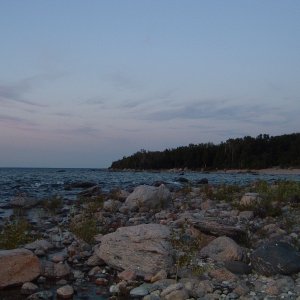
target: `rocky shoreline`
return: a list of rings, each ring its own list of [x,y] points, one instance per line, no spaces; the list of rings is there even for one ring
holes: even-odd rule
[[[38,201],[33,203],[31,199],[12,199],[11,203],[16,209],[15,215],[1,225],[2,235],[13,224],[20,223],[20,216],[29,222],[30,229],[22,233],[32,240],[21,243],[14,249],[0,251],[0,298],[4,300],[19,299],[142,299],[146,300],[175,299],[300,299],[300,255],[299,250],[300,220],[300,184],[276,183],[271,186],[264,184],[242,187],[224,186],[220,187],[212,186],[205,180],[194,186],[188,184],[179,190],[158,181],[154,186],[137,186],[133,191],[117,190],[104,194],[98,186],[92,186],[83,191],[77,202],[60,199],[42,206]],[[15,231],[11,233],[11,238],[20,238],[21,233]]]

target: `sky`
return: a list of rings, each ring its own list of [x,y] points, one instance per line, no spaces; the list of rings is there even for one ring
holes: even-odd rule
[[[156,0],[2,0],[0,6],[0,167],[109,167],[111,162],[140,150],[162,150],[186,145],[210,142],[217,143],[228,139],[249,135],[254,137],[262,133],[277,135],[300,132],[300,0]]]

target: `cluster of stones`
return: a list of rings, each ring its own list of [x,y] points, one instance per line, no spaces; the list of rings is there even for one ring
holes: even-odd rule
[[[66,205],[56,216],[44,217],[40,231],[44,237],[18,249],[0,251],[0,289],[11,287],[26,296],[28,300],[57,298],[64,299],[76,298],[82,290],[91,285],[95,286],[94,293],[113,299],[175,300],[196,299],[300,299],[300,254],[296,248],[300,232],[300,220],[286,227],[284,216],[299,218],[296,211],[288,205],[282,207],[283,217],[273,218],[263,218],[256,216],[252,210],[237,210],[231,203],[214,201],[203,196],[199,187],[192,188],[184,194],[172,191],[163,184],[157,186],[139,186],[131,193],[122,191],[105,201],[102,209],[95,212],[94,216],[103,226],[104,234],[96,235],[94,247],[79,239],[67,229],[72,214],[80,216],[81,207],[74,212],[71,205]],[[259,195],[254,193],[247,193],[240,200],[240,207],[253,207],[260,204],[261,199]],[[49,288],[49,282],[55,283],[56,292]]]

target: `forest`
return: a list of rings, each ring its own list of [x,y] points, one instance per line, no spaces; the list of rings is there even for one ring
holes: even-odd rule
[[[261,134],[256,137],[246,136],[242,138],[229,139],[219,144],[208,143],[192,144],[162,151],[147,151],[143,149],[132,155],[113,162],[110,168],[116,169],[154,170],[187,168],[191,170],[206,170],[229,169],[258,169],[274,167],[279,167],[283,168],[292,167],[300,167],[300,133],[295,133],[276,136],[270,136],[267,134]]]

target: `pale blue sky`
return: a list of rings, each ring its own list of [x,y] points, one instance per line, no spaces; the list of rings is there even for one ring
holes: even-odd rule
[[[238,0],[234,1],[200,0],[87,0],[2,0],[0,6],[0,166],[67,167],[108,167],[112,161],[142,149],[157,150],[193,143],[224,141],[229,138],[265,133],[276,135],[300,131],[300,0]]]

